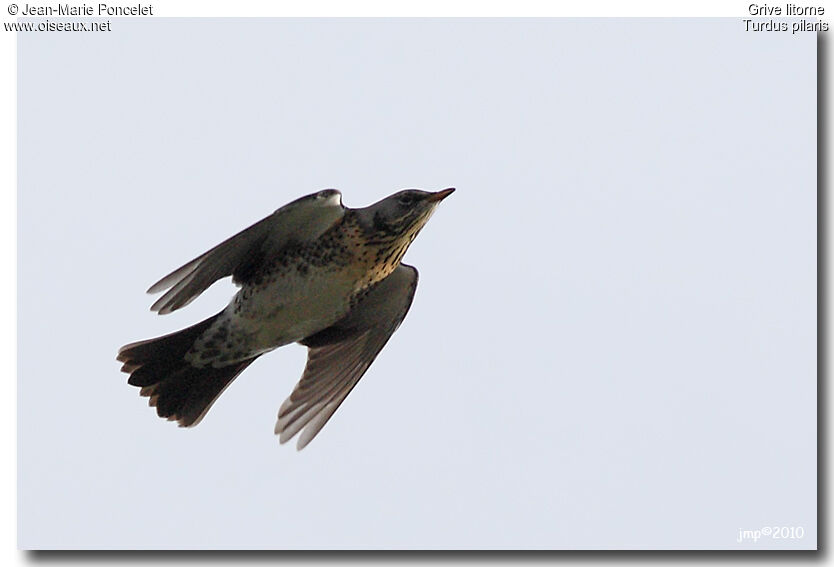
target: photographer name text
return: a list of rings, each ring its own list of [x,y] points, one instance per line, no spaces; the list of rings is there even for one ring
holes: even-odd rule
[[[129,6],[113,5],[102,3],[92,5],[85,4],[75,5],[66,3],[54,5],[35,5],[25,4],[18,14],[22,16],[145,16],[153,16],[153,5],[149,5],[138,4]]]

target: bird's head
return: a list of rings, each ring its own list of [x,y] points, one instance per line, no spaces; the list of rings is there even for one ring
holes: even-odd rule
[[[403,190],[367,207],[358,210],[370,240],[375,243],[386,244],[410,243],[428,220],[438,204],[455,190],[453,187],[435,192],[429,192],[415,189]]]

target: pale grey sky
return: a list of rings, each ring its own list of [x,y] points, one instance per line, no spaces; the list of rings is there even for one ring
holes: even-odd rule
[[[155,20],[115,20],[111,33],[19,33],[19,544],[25,548],[568,548],[808,549],[816,546],[816,35],[745,33],[741,19],[645,20]],[[235,291],[224,280],[187,308],[166,317],[151,314],[145,288],[172,269],[299,196],[329,187],[341,189],[347,206],[364,206],[402,188],[441,189],[450,185],[459,190],[443,203],[405,257],[422,275],[411,312],[362,381],[312,444],[300,454],[271,434],[278,408],[302,373],[306,350],[292,345],[261,358],[228,389],[197,429],[183,430],[158,418],[120,372],[114,355],[121,344],[177,330],[218,311]],[[739,530],[802,526],[804,538],[739,540]]]

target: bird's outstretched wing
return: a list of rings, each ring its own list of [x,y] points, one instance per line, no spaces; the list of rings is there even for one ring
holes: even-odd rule
[[[418,278],[417,269],[401,264],[391,275],[377,285],[341,320],[332,326],[300,342],[309,347],[307,364],[301,380],[279,410],[275,433],[280,435],[280,443],[286,442],[303,429],[297,445],[299,450],[305,447],[317,434],[355,386],[407,314],[415,292]]]
[[[289,242],[302,242],[315,239],[343,217],[345,210],[341,203],[341,194],[335,190],[325,190],[298,199],[279,209],[272,214],[225,241],[164,277],[150,287],[147,293],[156,293],[169,290],[152,305],[151,310],[165,315],[188,304],[216,281],[232,274],[236,281],[244,281],[252,264],[261,261],[264,257],[276,253]]]

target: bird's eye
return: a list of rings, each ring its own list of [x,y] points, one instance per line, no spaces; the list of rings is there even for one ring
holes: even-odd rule
[[[405,194],[401,196],[400,196],[398,200],[398,203],[403,206],[408,206],[414,203],[414,196],[410,194]]]

